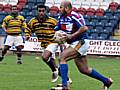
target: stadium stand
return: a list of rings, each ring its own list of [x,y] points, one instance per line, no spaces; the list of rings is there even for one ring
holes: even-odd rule
[[[74,0],[76,1],[72,2],[73,7],[76,7],[77,9],[81,7],[81,2],[78,0]]]
[[[85,8],[86,9],[90,8],[91,4],[92,3],[86,1],[81,3],[81,7]]]
[[[3,4],[0,4],[0,12],[3,11],[4,7]]]
[[[91,4],[91,8],[94,8],[95,10],[99,8],[100,4],[99,2],[92,2]]]
[[[54,7],[54,0],[46,0],[45,4],[47,7],[48,5],[50,9],[53,5]]]
[[[93,8],[89,8],[86,10],[86,14],[89,16],[93,16],[95,13],[95,9]]]
[[[116,2],[111,2],[109,5],[109,9],[113,11],[117,10],[118,6],[118,3]]]
[[[14,5],[16,5],[18,2],[18,0],[8,0],[9,2],[9,4]]]
[[[83,15],[87,14],[86,13],[86,9],[82,7],[81,7],[77,9],[77,12]]]
[[[101,8],[105,10],[108,9],[109,5],[109,3],[107,2],[100,2],[100,4],[99,8]]]
[[[100,8],[97,8],[95,14],[97,16],[103,16],[104,14],[104,9]]]
[[[88,25],[89,29],[88,34],[90,39],[103,39],[101,40],[108,39],[112,39],[112,36],[114,40],[115,36],[118,37],[119,37],[120,35],[118,36],[118,32],[120,32],[120,2],[116,0],[108,0],[110,1],[104,0],[80,0],[82,1],[76,0],[71,0],[73,5],[73,11],[75,11],[83,15],[84,15],[85,20],[87,25]],[[9,2],[5,2],[1,1],[0,6],[0,24],[2,24],[3,18],[7,15],[8,15],[11,10],[11,5],[15,5],[16,2],[17,4],[18,9],[19,7],[20,14],[24,16],[27,23],[33,17],[37,15],[37,13],[36,8],[38,4],[44,4],[48,6],[48,15],[49,15],[57,19],[58,19],[59,13],[59,7],[61,0],[9,0]],[[4,32],[2,33],[2,27],[0,27],[0,34],[5,34],[4,33]]]

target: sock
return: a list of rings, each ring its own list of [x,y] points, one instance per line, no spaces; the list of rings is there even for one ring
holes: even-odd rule
[[[21,57],[17,57],[17,60],[21,60]]]
[[[17,49],[17,53],[16,51],[17,56],[17,60],[21,60],[22,56],[21,49]]]
[[[99,73],[95,70],[93,69],[89,76],[96,79],[101,81],[105,84],[106,84],[108,80],[109,79],[105,77]]]
[[[59,66],[58,70],[58,74],[61,78],[60,68]],[[69,81],[69,77],[67,75],[67,81]]]
[[[67,82],[68,70],[68,65],[66,64],[60,64],[60,69],[62,80],[62,84],[67,87]]]
[[[52,58],[48,58],[51,59],[47,61],[49,62],[46,62],[49,67],[51,68],[52,72],[56,71],[56,66],[54,62],[54,59]]]
[[[3,58],[4,56],[7,52],[7,50],[5,49],[3,50],[1,55],[2,55]]]

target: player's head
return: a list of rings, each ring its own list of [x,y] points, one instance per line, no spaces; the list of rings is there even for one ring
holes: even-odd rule
[[[11,11],[12,9],[11,13],[13,16],[17,16],[18,14],[18,9],[16,5],[14,5],[13,7],[12,5]]]
[[[45,18],[46,14],[46,6],[44,5],[38,5],[37,8],[37,10],[39,18],[42,18],[40,19]]]
[[[70,1],[65,1],[61,2],[60,6],[60,10],[61,14],[65,15],[71,11],[72,9],[72,5]]]

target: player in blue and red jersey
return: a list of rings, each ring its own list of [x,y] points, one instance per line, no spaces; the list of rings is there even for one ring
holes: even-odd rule
[[[61,30],[67,33],[68,35],[65,37],[63,37],[63,41],[66,40],[70,45],[70,47],[66,48],[62,53],[60,59],[60,70],[62,78],[62,87],[55,87],[60,89],[58,90],[69,90],[69,88],[67,84],[68,67],[67,62],[69,60],[73,60],[73,58],[78,69],[81,73],[96,79],[102,82],[103,82],[104,86],[103,90],[108,90],[108,89],[112,83],[112,79],[110,78],[108,78],[102,75],[95,70],[89,67],[88,67],[86,55],[87,55],[87,51],[89,47],[87,37],[88,39],[87,32],[88,28],[85,23],[84,19],[82,15],[77,13],[73,11],[72,10],[72,6],[70,2],[68,1],[63,1],[60,6],[61,15],[59,19],[58,25],[56,26],[56,30]],[[60,43],[62,42],[62,38],[61,41],[60,39],[58,43]]]

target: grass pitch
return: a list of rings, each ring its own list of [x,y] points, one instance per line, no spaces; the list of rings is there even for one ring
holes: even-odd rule
[[[40,59],[35,59],[35,56],[33,55],[24,55],[23,58],[23,64],[21,65],[17,65],[16,62],[16,55],[7,55],[4,60],[4,62],[7,64],[0,64],[0,90],[50,90],[51,88],[52,87],[57,85],[61,81],[61,77],[56,83],[51,83],[51,72],[48,66]],[[114,81],[113,85],[111,86],[110,90],[120,90],[120,59],[110,58],[89,58],[89,66],[93,67],[94,68],[99,72],[105,75],[105,76],[112,77],[112,78]],[[80,74],[75,65],[73,61],[69,61],[69,75],[73,81],[73,83],[71,86],[71,90],[101,90],[102,86],[102,84],[101,82],[94,79],[88,77],[82,74]]]

